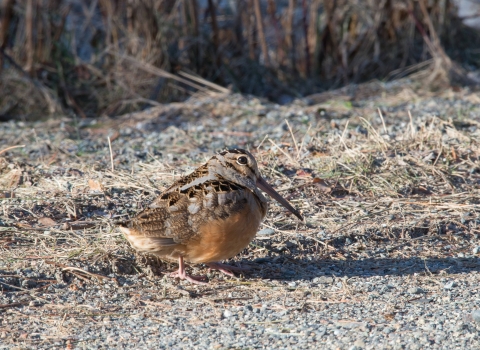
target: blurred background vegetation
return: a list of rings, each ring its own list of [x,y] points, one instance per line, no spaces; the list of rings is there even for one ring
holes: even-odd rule
[[[425,79],[425,88],[442,88],[442,84],[471,83],[468,73],[480,67],[480,36],[478,31],[464,25],[455,1],[445,0],[281,0],[115,0],[2,0],[0,11],[0,120],[37,118],[68,113],[83,117],[112,116],[157,104],[184,100],[193,94],[219,93],[230,91],[258,95],[280,103],[287,103],[301,96],[375,79],[388,80],[405,76],[429,68],[429,79]]]

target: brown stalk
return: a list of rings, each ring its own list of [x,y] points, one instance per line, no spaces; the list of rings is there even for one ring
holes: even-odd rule
[[[44,35],[48,29],[47,24],[48,20],[45,15],[45,11],[42,11],[42,8],[39,2],[36,1],[34,6],[34,12],[36,16],[34,23],[35,43],[34,53],[33,57],[35,57],[37,62],[42,61],[43,54],[45,51],[44,39]]]
[[[186,46],[186,41],[189,34],[188,14],[187,13],[188,9],[187,8],[188,4],[187,3],[188,0],[183,0],[181,5],[178,10],[179,12],[180,22],[182,30],[181,31],[182,34],[179,39],[179,43],[178,45],[180,50],[184,50]]]
[[[310,52],[308,36],[309,31],[308,26],[308,22],[307,17],[308,7],[307,2],[306,0],[302,0],[302,5],[303,15],[302,19],[303,25],[304,34],[305,42],[305,73],[307,78],[310,74]]]
[[[261,47],[264,58],[264,65],[267,67],[271,66],[270,65],[269,57],[268,55],[268,51],[265,34],[262,15],[261,12],[260,4],[259,0],[253,0],[254,4],[255,16],[256,16],[257,28],[258,35]]]
[[[185,6],[187,7],[188,21],[189,31],[190,39],[189,37],[190,45],[190,57],[192,64],[197,72],[201,69],[201,55],[199,37],[199,28],[198,13],[197,0],[186,0]]]
[[[216,68],[220,68],[221,62],[221,58],[219,48],[219,32],[216,15],[216,9],[213,0],[208,0],[208,10],[210,13],[211,18],[212,34],[213,43],[215,52],[215,56]]]
[[[6,0],[2,2],[2,8],[3,16],[0,23],[0,49],[5,49],[7,42],[9,38],[9,28],[11,20],[13,16],[13,10],[14,0]],[[0,55],[0,74],[3,67],[3,56]]]
[[[318,55],[319,51],[318,28],[318,19],[319,15],[318,10],[319,9],[321,0],[313,0],[310,9],[310,24],[308,34],[308,39],[309,45],[312,50],[313,65],[313,69],[316,73],[318,70]]]
[[[286,18],[285,25],[285,40],[287,48],[290,50],[290,63],[292,72],[296,72],[296,61],[295,40],[295,36],[293,28],[293,20],[296,3],[296,0],[289,0]]]
[[[61,16],[61,20],[60,25],[56,26],[54,35],[53,40],[55,42],[59,40],[64,30],[66,21],[67,18],[73,5],[70,2],[69,4],[63,7],[60,12]]]
[[[198,11],[197,2],[196,0],[195,0],[190,0],[189,3],[189,14],[191,23],[192,31],[194,37],[197,38],[199,34]]]
[[[271,18],[274,27],[275,35],[277,43],[277,62],[281,65],[284,59],[285,53],[284,54],[282,34],[281,33],[280,28],[276,14],[276,5],[274,0],[268,0],[268,4],[267,11]]]
[[[239,6],[241,13],[242,19],[246,31],[248,50],[250,60],[255,61],[255,50],[254,33],[253,24],[251,20],[252,16],[251,11],[252,6],[253,8],[253,0],[243,0],[247,2],[246,6]]]
[[[127,2],[126,12],[127,32],[130,34],[128,35],[132,35],[134,30],[134,23],[133,25],[134,19],[134,12],[133,3],[129,1],[130,2]]]
[[[25,70],[27,72],[31,75],[33,72],[34,50],[33,35],[33,0],[27,0],[26,7],[25,19],[26,23],[26,41],[25,50],[27,57],[26,59]]]
[[[113,19],[114,11],[113,6],[114,6],[112,2],[107,0],[100,0],[99,5],[101,13],[104,19],[104,23],[106,32],[106,39],[107,45],[112,44],[116,45],[115,44],[115,39],[116,35],[115,32],[115,28],[113,24]]]

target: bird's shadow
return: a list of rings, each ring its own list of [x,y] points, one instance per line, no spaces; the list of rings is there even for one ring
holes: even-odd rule
[[[402,258],[375,258],[344,260],[338,260],[315,258],[299,258],[288,256],[264,257],[251,260],[241,260],[240,264],[248,265],[252,268],[245,273],[245,277],[279,280],[313,280],[318,277],[326,276],[347,277],[398,276],[403,276],[417,274],[437,274],[443,272],[450,274],[465,272],[480,272],[480,258],[476,257],[462,258],[458,257],[438,258],[422,258],[418,257]]]

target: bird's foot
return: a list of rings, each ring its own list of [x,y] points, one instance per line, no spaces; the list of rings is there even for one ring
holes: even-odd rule
[[[241,272],[245,271],[250,270],[250,267],[246,267],[234,266],[217,262],[211,262],[213,263],[208,263],[206,264],[209,268],[213,270],[217,270],[229,276],[234,277],[235,277],[234,271],[235,272]]]

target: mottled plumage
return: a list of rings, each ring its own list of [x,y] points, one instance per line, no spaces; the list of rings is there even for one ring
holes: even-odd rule
[[[233,257],[244,249],[254,237],[262,220],[267,213],[267,201],[257,186],[264,190],[302,220],[300,214],[268,184],[261,178],[255,159],[248,151],[237,149],[221,152],[192,173],[178,180],[153,201],[149,206],[130,221],[119,227],[136,250],[150,253],[168,260],[179,260],[179,271],[174,275],[197,283],[200,279],[185,275],[183,260],[195,263],[205,263],[218,267],[216,262]],[[228,273],[228,269],[220,267],[222,271]]]

